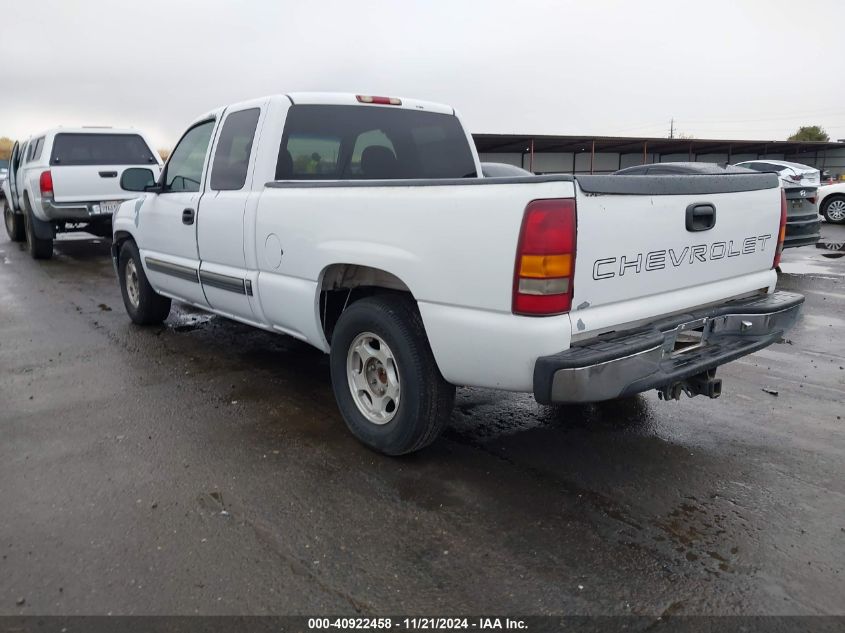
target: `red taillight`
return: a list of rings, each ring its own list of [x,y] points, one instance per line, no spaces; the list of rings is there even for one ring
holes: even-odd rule
[[[45,171],[41,173],[39,181],[40,191],[42,196],[53,196],[53,185],[52,176],[50,171]]]
[[[393,97],[376,96],[362,95],[356,95],[357,100],[361,103],[389,105],[401,105],[401,100]]]
[[[787,209],[787,204],[785,192],[782,188],[781,191],[781,211],[778,238],[772,267],[775,268],[779,266],[783,249],[786,231]]]
[[[564,313],[571,309],[576,248],[576,213],[575,200],[570,198],[536,200],[528,203],[524,215],[518,245],[515,266],[512,309],[515,314],[541,316]]]

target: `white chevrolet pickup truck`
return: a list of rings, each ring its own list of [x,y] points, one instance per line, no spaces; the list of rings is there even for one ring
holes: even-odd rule
[[[776,175],[757,174],[670,176],[550,176],[484,177],[471,139],[453,108],[415,100],[357,95],[301,93],[268,97],[217,109],[197,119],[185,132],[156,182],[141,170],[126,170],[122,183],[142,196],[121,205],[114,217],[113,257],[128,314],[138,324],[160,323],[168,316],[172,298],[269,331],[291,335],[329,353],[333,388],[341,414],[354,435],[373,449],[393,455],[415,451],[434,441],[448,420],[457,384],[533,393],[539,403],[603,401],[656,388],[664,398],[721,394],[715,367],[773,344],[797,319],[804,297],[774,290],[784,233],[785,205]]]

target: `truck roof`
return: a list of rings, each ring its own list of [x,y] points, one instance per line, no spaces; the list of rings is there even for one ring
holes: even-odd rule
[[[362,103],[357,98],[361,93],[309,92],[292,92],[285,94],[276,94],[242,101],[221,106],[208,111],[191,122],[190,127],[212,117],[216,118],[226,109],[255,104],[265,100],[281,100],[300,105],[350,105],[366,107],[383,107],[419,110],[452,115],[456,113],[453,107],[442,104],[403,97],[390,97],[401,100],[399,105],[389,105]]]
[[[369,104],[360,102],[358,98],[366,93],[362,93],[301,92],[287,94],[293,104],[329,105],[348,105],[371,106],[380,104]],[[432,102],[387,95],[388,97],[400,99],[401,104],[384,106],[428,111],[446,114],[454,114],[454,109],[449,106]]]
[[[122,128],[107,126],[90,126],[68,127],[59,126],[51,128],[30,136],[29,139],[61,133],[103,134],[141,134],[140,130],[133,128]]]

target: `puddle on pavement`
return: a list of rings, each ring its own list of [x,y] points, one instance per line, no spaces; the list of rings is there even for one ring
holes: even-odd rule
[[[815,248],[805,247],[786,252],[785,258],[780,267],[782,273],[793,275],[808,275],[833,279],[837,279],[845,276],[845,271],[839,262],[830,260],[837,260],[845,256],[845,242],[823,240],[815,244]]]
[[[840,243],[838,242],[818,242],[815,248],[821,250],[821,256],[830,259],[837,259],[845,256],[845,242]]]
[[[447,432],[455,438],[484,443],[498,440],[504,437],[537,429],[554,429],[565,432],[602,432],[647,435],[653,432],[655,419],[649,403],[640,396],[614,401],[582,405],[558,405],[546,406],[538,405],[530,394],[507,393],[473,388],[462,388],[458,390],[452,422]]]
[[[215,315],[206,313],[178,313],[165,325],[175,332],[190,332],[202,328],[215,318]]]

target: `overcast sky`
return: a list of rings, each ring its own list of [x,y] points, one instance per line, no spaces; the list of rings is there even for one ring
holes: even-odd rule
[[[670,118],[675,117],[677,131],[700,138],[784,139],[801,124],[822,124],[833,139],[845,138],[845,2],[793,0],[621,1],[463,0],[271,0],[65,1],[0,0],[2,31],[0,39],[0,134],[17,138],[57,125],[130,125],[147,131],[160,147],[171,147],[188,121],[213,107],[267,94],[311,90],[342,91],[426,99],[455,105],[472,132],[667,136]]]

